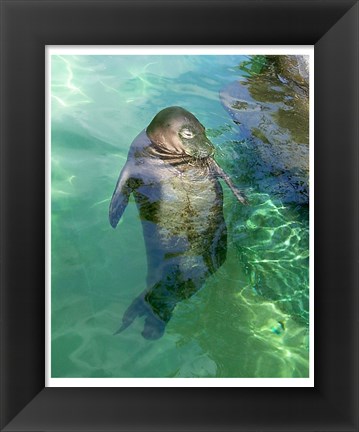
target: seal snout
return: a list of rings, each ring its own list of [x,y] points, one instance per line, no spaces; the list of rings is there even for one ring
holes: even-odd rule
[[[198,137],[197,139],[193,139],[192,142],[187,142],[185,146],[185,153],[188,155],[193,157],[197,159],[202,159],[214,156],[215,148],[211,142],[207,138],[203,133],[203,136]]]
[[[196,159],[205,159],[211,157],[213,157],[215,152],[214,153],[214,149],[212,150],[200,149],[196,149],[193,151],[185,151],[185,154],[192,157]]]

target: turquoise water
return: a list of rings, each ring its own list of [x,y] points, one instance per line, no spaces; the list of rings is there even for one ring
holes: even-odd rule
[[[51,317],[51,377],[287,377],[309,377],[309,226],[307,202],[282,192],[283,175],[278,175],[268,164],[258,140],[254,142],[225,105],[223,91],[237,81],[254,86],[240,64],[252,60],[247,56],[85,56],[53,55],[51,61]],[[227,260],[217,273],[206,281],[206,285],[192,297],[178,304],[162,338],[155,341],[145,340],[141,335],[143,320],[139,318],[121,334],[113,335],[120,325],[123,314],[135,297],[145,289],[147,264],[142,230],[135,203],[131,200],[116,230],[112,229],[108,221],[108,207],[118,175],[126,160],[129,147],[136,135],[145,128],[159,110],[172,105],[182,106],[193,113],[207,128],[207,134],[216,147],[216,160],[238,186],[246,191],[251,205],[241,207],[224,184],[224,210],[229,233]],[[275,153],[277,159],[291,151],[289,144]],[[279,135],[287,131],[286,118],[280,118]],[[268,79],[255,76],[254,80]]]

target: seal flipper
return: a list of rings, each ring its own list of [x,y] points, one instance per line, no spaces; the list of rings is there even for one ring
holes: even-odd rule
[[[164,334],[165,328],[166,323],[154,314],[150,307],[144,298],[144,293],[135,299],[127,309],[124,314],[122,320],[122,326],[113,334],[115,335],[119,334],[132,324],[134,320],[138,317],[146,316],[144,327],[142,334],[145,339],[151,340],[155,340],[159,338]]]
[[[144,328],[141,334],[145,339],[150,340],[154,340],[158,339],[162,337],[165,331],[166,323],[153,314],[152,314],[146,317]]]
[[[144,295],[140,295],[135,299],[127,309],[124,314],[122,320],[122,324],[120,328],[113,334],[116,335],[120,333],[130,326],[135,319],[149,313],[149,307],[144,299]]]
[[[115,229],[128,203],[129,199],[132,189],[130,186],[130,179],[127,173],[127,169],[126,164],[120,175],[118,180],[110,203],[109,210],[109,220],[112,227]]]
[[[219,177],[223,179],[229,187],[239,202],[243,204],[243,205],[247,205],[249,204],[247,199],[243,192],[241,191],[235,186],[230,178],[218,164],[212,159],[211,158],[212,163],[211,166],[214,170],[215,174]]]

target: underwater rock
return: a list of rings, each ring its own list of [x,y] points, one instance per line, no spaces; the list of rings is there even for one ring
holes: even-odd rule
[[[262,165],[272,181],[268,184],[267,178],[258,182],[259,189],[275,195],[284,202],[291,202],[305,204],[309,202],[309,83],[308,60],[302,56],[266,56],[266,62],[259,73],[251,73],[246,77],[242,77],[226,86],[220,93],[221,102],[238,128],[239,140],[246,140],[256,153],[259,160],[259,170]]]

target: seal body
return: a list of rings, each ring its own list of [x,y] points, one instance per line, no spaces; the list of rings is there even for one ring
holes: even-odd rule
[[[206,136],[204,127],[192,114],[180,107],[169,107],[158,113],[146,130],[141,132],[132,143],[125,166],[120,174],[110,205],[109,216],[111,225],[115,228],[128,202],[130,194],[134,195],[142,225],[146,248],[148,265],[147,288],[130,306],[125,313],[120,331],[124,329],[138,316],[146,315],[143,337],[154,340],[162,335],[176,305],[180,301],[193,295],[204,283],[206,279],[222,265],[226,257],[227,231],[223,213],[223,193],[218,178],[226,176],[212,158],[214,147]],[[237,194],[243,198],[237,189]]]

